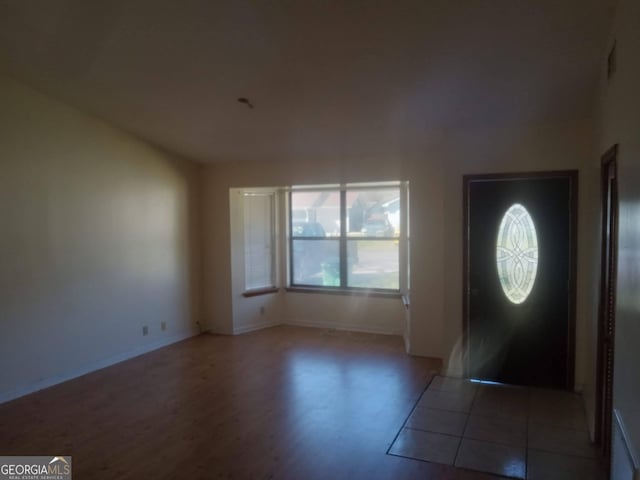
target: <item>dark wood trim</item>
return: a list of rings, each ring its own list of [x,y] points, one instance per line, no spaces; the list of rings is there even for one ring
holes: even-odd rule
[[[571,182],[570,191],[571,216],[570,263],[569,294],[568,344],[567,357],[567,382],[566,389],[573,391],[575,388],[575,355],[576,333],[576,313],[577,291],[577,258],[578,244],[577,240],[578,234],[579,195],[578,172],[576,169],[569,177]]]
[[[470,372],[469,359],[467,352],[469,328],[469,239],[469,188],[471,183],[487,181],[506,181],[541,178],[570,178],[571,222],[569,292],[568,325],[567,364],[567,382],[566,389],[574,390],[575,374],[575,340],[576,318],[576,290],[577,268],[577,230],[578,208],[578,170],[561,170],[559,171],[538,171],[463,175],[463,286],[462,290],[463,302],[462,343],[465,360],[464,364],[465,376]]]
[[[618,145],[616,144],[606,151],[601,158],[601,259],[599,304],[598,308],[596,380],[596,400],[595,439],[600,446],[602,456],[607,471],[610,464],[611,451],[613,406],[612,402],[613,388],[613,363],[615,332],[615,309],[618,239],[618,210],[617,161]]]
[[[243,297],[251,297],[263,295],[270,294],[278,293],[281,290],[277,287],[271,287],[267,288],[264,288],[248,290],[242,293]]]

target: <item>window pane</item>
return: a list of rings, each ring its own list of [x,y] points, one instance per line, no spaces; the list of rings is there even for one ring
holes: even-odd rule
[[[336,238],[335,240],[293,240],[292,252],[293,280],[292,284],[305,285],[330,286],[340,286],[339,242]]]
[[[273,194],[252,194],[244,196],[243,208],[244,212],[244,249],[245,271],[245,290],[275,286],[274,278],[273,221]]]
[[[348,232],[349,237],[399,237],[400,231],[400,190],[398,186],[389,188],[362,190],[347,190],[347,202]]]
[[[291,218],[292,236],[324,237],[325,236],[339,236],[340,232],[340,191],[308,191],[292,192],[291,197]]]
[[[399,290],[399,242],[394,240],[385,241],[379,240],[349,240],[347,249],[348,263],[348,286],[352,287],[373,288],[390,289]]]

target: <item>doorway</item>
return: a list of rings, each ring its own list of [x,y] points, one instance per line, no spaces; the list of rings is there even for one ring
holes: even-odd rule
[[[574,381],[576,237],[577,215],[577,171],[562,171],[519,174],[474,175],[464,177],[464,319],[463,326],[467,360],[467,373],[471,378],[517,385],[572,389]]]
[[[613,145],[602,157],[601,170],[601,197],[602,201],[601,216],[601,271],[597,347],[596,414],[595,437],[600,446],[603,457],[608,466],[611,452],[612,422],[612,411],[615,323],[615,304],[616,296],[618,207],[617,162],[617,145]]]

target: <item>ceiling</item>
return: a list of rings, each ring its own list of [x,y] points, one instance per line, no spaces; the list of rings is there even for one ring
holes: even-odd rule
[[[572,119],[590,112],[613,0],[249,0],[39,0],[0,0],[0,71],[54,97],[100,117],[164,149],[201,161],[265,160],[387,150],[400,143],[417,141],[431,131],[500,127]],[[256,108],[237,102],[239,97],[247,97]]]

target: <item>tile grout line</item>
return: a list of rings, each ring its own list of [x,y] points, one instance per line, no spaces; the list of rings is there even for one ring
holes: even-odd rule
[[[489,444],[503,446],[509,446],[498,442],[483,440],[477,440],[465,436],[467,425],[470,419],[472,410],[477,398],[478,393],[482,385],[481,385],[476,389],[467,417],[467,422],[464,427],[463,434],[454,462],[454,468],[462,442],[462,440],[467,439]],[[526,435],[525,444],[525,462],[524,469],[525,475],[521,480],[526,480],[527,476],[527,468],[526,464],[527,460],[528,442],[528,411],[530,394],[530,390],[527,386],[527,411],[525,415],[525,431]],[[492,472],[481,471],[482,473],[488,473],[492,475],[496,475],[503,478],[521,479],[521,477],[506,476],[501,474],[492,473]],[[455,467],[458,468],[465,468],[463,467]],[[471,470],[474,471],[479,471],[481,470]]]
[[[576,433],[582,436],[586,435],[588,441],[590,440],[589,431],[587,425],[587,417],[583,410],[582,413],[582,420],[585,425],[585,429],[576,428],[572,426],[560,425],[554,422],[546,421],[545,418],[534,421],[533,417],[531,417],[531,424],[546,429],[565,431]],[[574,459],[584,461],[595,462],[597,466],[601,464],[598,456],[586,456],[574,453],[570,453],[553,450],[543,445],[542,447],[534,448],[529,448],[528,445],[527,454],[534,451],[564,459]]]
[[[471,413],[479,395],[480,386],[474,390],[471,396],[472,398],[467,412],[455,411],[450,412],[464,415],[465,422],[463,427],[463,431],[461,436],[453,434],[440,432],[435,432],[427,429],[411,427],[407,426],[408,419],[414,414],[417,409],[419,402],[427,391],[440,391],[430,382],[426,389],[424,390],[422,395],[405,421],[401,430],[409,430],[428,433],[446,437],[458,439],[459,441],[456,451],[453,458],[453,463],[449,465],[455,468],[467,469],[464,467],[456,467],[455,464],[459,455],[462,441],[467,438],[465,435],[467,427],[470,421]],[[528,415],[530,396],[530,390],[527,388],[527,410],[524,415],[525,425],[525,435],[528,435]],[[430,463],[435,463],[432,461],[406,455],[394,454],[390,454],[406,458],[424,461]],[[526,464],[524,467],[525,477],[516,477],[494,473],[493,474],[503,478],[521,478],[526,479]],[[487,441],[482,441],[485,443],[504,446],[507,445],[499,442]],[[527,441],[525,438],[525,463],[526,461]],[[428,409],[444,411],[446,410],[429,407],[424,407]],[[473,469],[469,471],[479,471]],[[462,392],[455,392],[459,394]]]
[[[409,459],[417,460],[429,463],[441,463],[456,468],[477,472],[490,473],[501,478],[521,479],[526,480],[527,476],[528,448],[528,430],[530,402],[531,395],[530,391],[527,387],[527,409],[525,415],[525,454],[524,477],[512,476],[472,469],[456,466],[463,440],[468,438],[473,441],[474,439],[465,436],[467,426],[468,426],[473,408],[478,398],[479,391],[483,386],[478,386],[471,395],[472,399],[467,412],[456,410],[447,410],[429,407],[424,407],[428,409],[444,411],[461,414],[465,416],[465,421],[461,436],[448,433],[436,432],[420,428],[408,427],[407,423],[409,419],[416,411],[419,403],[427,391],[431,391],[432,383],[435,378],[435,375],[426,387],[403,424],[388,450],[387,454]],[[399,435],[404,430],[409,430],[428,433],[453,438],[460,439],[453,459],[453,463],[449,464],[431,460],[426,460],[421,458],[399,454],[389,453],[393,445],[396,441]],[[501,446],[508,446],[510,445],[494,441],[480,440],[474,440],[489,444]],[[434,388],[433,391],[447,391]],[[462,392],[450,392],[459,394]]]
[[[420,408],[424,408],[430,410],[434,410],[442,412],[455,413],[464,414],[468,415],[468,412],[463,411],[459,410],[452,410],[440,408],[435,408],[431,406],[425,406],[423,407],[418,407]],[[417,404],[416,407],[417,409]]]
[[[587,456],[582,454],[562,452],[545,447],[531,448],[529,446],[529,435],[528,435],[530,423],[534,422],[533,418],[531,415],[532,409],[533,389],[530,387],[530,396],[528,416],[527,427],[527,448],[526,453],[528,466],[528,458],[530,450],[558,456],[569,457],[587,460],[592,460],[599,462],[598,456]],[[544,429],[559,430],[573,432],[586,435],[589,442],[591,445],[589,431],[587,423],[587,417],[582,400],[580,403],[581,408],[571,408],[571,410],[580,410],[585,424],[585,429],[576,428],[572,426],[567,426],[559,425],[553,422],[548,422],[543,419],[543,424],[536,420],[536,424]]]
[[[422,398],[425,392],[427,391],[434,379],[437,375],[432,375],[431,378],[416,401],[415,401],[413,406],[409,413],[402,424],[386,451],[386,455],[396,455],[389,453],[391,449],[397,440],[400,434],[406,427],[405,427],[408,420],[416,409],[418,404]],[[411,458],[410,456],[405,458]]]
[[[454,457],[453,464],[452,464],[455,468],[456,463],[459,453],[464,437],[465,432],[471,415],[471,411],[476,400],[477,395],[480,389],[480,386],[477,386],[474,392],[472,401],[469,407],[469,411],[467,412],[466,417],[465,424],[460,437],[460,441]]]
[[[410,430],[427,433],[435,435],[444,436],[455,438],[463,438],[459,436],[454,434],[438,432],[411,427],[403,427],[404,430]]]
[[[530,450],[547,454],[559,456],[576,458],[581,459],[598,461],[598,457],[589,457],[581,455],[570,453],[566,453],[557,451],[547,450],[539,448],[531,448]]]

